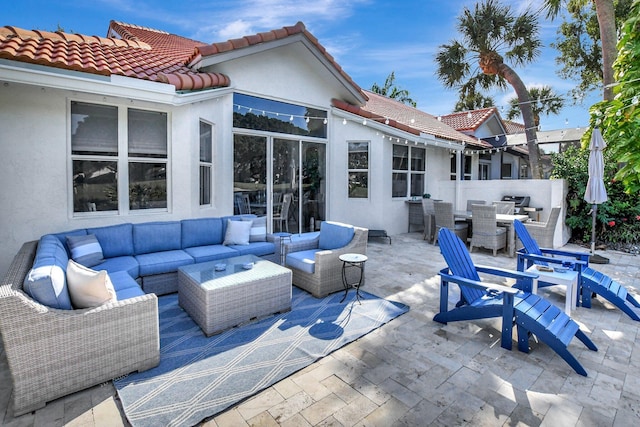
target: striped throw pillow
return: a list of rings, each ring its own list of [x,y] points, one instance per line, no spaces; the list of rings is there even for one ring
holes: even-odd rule
[[[69,248],[71,254],[71,258],[78,263],[86,267],[92,267],[104,261],[103,251],[100,244],[95,235],[89,234],[90,235],[76,236],[67,236],[67,245]]]

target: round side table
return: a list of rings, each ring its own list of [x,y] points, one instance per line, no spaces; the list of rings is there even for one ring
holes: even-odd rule
[[[356,288],[356,299],[361,305],[359,290],[362,284],[364,277],[364,271],[365,263],[368,259],[367,255],[352,253],[349,253],[338,256],[343,263],[342,270],[342,279],[345,290],[345,294],[340,302],[341,303],[345,300],[348,294],[348,290],[351,288]],[[346,274],[347,270],[352,268],[359,269],[359,278],[357,282],[349,283]]]

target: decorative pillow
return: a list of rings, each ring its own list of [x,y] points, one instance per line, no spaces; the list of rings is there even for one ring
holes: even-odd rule
[[[261,217],[253,218],[243,218],[243,221],[248,221],[253,223],[250,230],[250,237],[249,242],[262,242],[266,241],[266,216]]]
[[[87,267],[91,267],[101,263],[104,259],[102,248],[99,242],[94,234],[88,234],[90,235],[74,236],[67,236],[66,240],[73,260],[82,265]]]
[[[250,235],[251,231],[252,221],[236,221],[228,220],[227,225],[224,242],[223,241],[223,245],[248,245],[250,240]]]
[[[72,303],[75,308],[88,308],[100,306],[105,303],[117,301],[116,293],[106,270],[96,271],[77,263],[70,259],[67,268],[67,284]]]

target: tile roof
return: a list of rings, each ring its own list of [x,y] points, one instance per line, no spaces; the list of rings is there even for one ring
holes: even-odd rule
[[[217,73],[198,73],[186,66],[186,60],[201,43],[168,33],[120,23],[112,21],[109,30],[110,37],[87,36],[61,32],[31,31],[8,26],[0,28],[0,58],[101,75],[118,75],[172,84],[179,90],[200,89],[210,87],[228,86],[231,82],[227,76]]]
[[[441,121],[446,124],[459,131],[474,131],[488,119],[490,118],[492,114],[496,114],[499,116],[498,111],[496,107],[491,107],[480,109],[454,113],[440,116]]]
[[[432,115],[384,96],[368,91],[363,91],[368,98],[367,103],[361,108],[335,99],[331,101],[335,107],[363,117],[367,118],[416,135],[423,133],[430,134],[443,139],[458,142],[462,142],[473,147],[492,148],[490,144],[457,131],[448,125],[439,121]]]
[[[195,51],[187,63],[192,66],[203,58],[238,50],[256,45],[286,38],[300,34],[304,36],[326,59],[333,68],[357,91],[365,97],[364,92],[341,67],[312,34],[308,31],[302,22],[298,22],[293,26],[286,26],[282,28],[243,37],[206,45],[200,45],[196,47]]]
[[[525,125],[521,123],[516,122],[509,120],[503,120],[503,123],[505,127],[507,134],[513,134],[524,133],[525,131]]]

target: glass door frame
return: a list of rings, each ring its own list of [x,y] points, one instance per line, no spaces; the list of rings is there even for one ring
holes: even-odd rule
[[[234,128],[233,133],[233,143],[234,163],[235,161],[235,136],[240,135],[261,137],[266,139],[266,157],[264,160],[266,163],[266,202],[267,232],[270,233],[274,232],[273,214],[274,210],[274,202],[273,198],[274,188],[274,146],[276,140],[285,141],[297,144],[296,171],[295,178],[297,182],[295,190],[299,196],[304,194],[303,188],[305,179],[303,167],[304,159],[304,150],[315,145],[323,146],[323,152],[324,158],[320,160],[324,167],[320,174],[319,180],[320,184],[324,179],[322,201],[319,209],[316,205],[317,210],[320,214],[317,219],[318,222],[314,225],[315,230],[319,229],[319,221],[325,219],[326,215],[327,163],[327,140],[319,138],[313,138],[307,137],[303,139],[287,134],[278,134],[269,132],[257,131],[249,131],[246,129]],[[304,199],[298,197],[296,203],[291,204],[297,208],[295,216],[297,218],[295,231],[289,226],[289,233],[296,234],[311,231],[302,227],[307,227],[307,224],[300,224],[300,218],[305,218],[304,205]],[[234,178],[232,185],[235,183],[235,169],[234,172]]]

